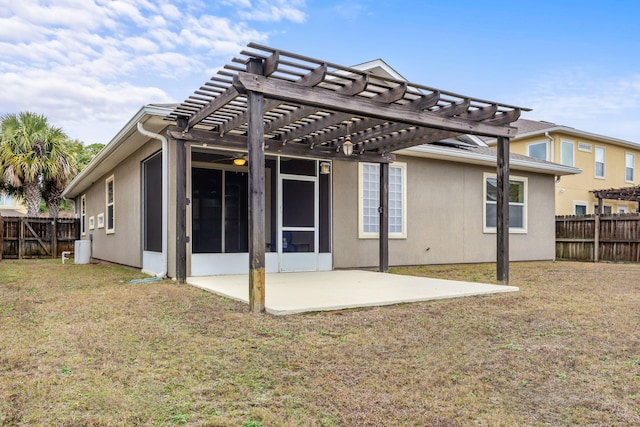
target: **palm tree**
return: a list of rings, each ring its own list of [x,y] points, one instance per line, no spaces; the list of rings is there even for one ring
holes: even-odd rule
[[[21,194],[27,206],[27,215],[37,217],[41,195],[45,194],[45,200],[52,216],[57,217],[61,193],[64,187],[76,172],[75,159],[66,153],[65,148],[68,137],[60,128],[50,125],[45,116],[30,112],[22,112],[17,115],[9,114],[2,116],[0,139],[0,170],[6,185],[10,187],[15,194]]]

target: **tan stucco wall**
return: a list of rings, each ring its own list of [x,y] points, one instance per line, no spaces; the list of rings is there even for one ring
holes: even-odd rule
[[[80,214],[80,201],[82,194],[86,194],[87,212],[87,218],[86,235],[81,239],[88,239],[93,235],[92,256],[95,258],[138,268],[142,268],[142,231],[141,206],[142,182],[141,161],[161,149],[161,144],[157,141],[151,140],[112,170],[105,174],[76,199],[76,211]],[[112,174],[114,178],[115,228],[115,234],[106,234],[106,207],[105,182]],[[102,212],[105,216],[105,228],[98,228],[98,216]],[[89,219],[93,215],[95,223],[95,230],[89,230]]]
[[[590,191],[597,189],[618,188],[631,186],[640,184],[640,150],[611,144],[609,142],[592,138],[579,138],[575,136],[559,132],[554,132],[549,135],[553,138],[553,143],[549,149],[549,160],[557,163],[561,163],[561,140],[573,142],[574,146],[574,167],[583,170],[582,174],[563,176],[555,186],[556,206],[556,215],[574,215],[574,202],[586,202],[588,206],[588,214],[594,213],[594,204],[598,201]],[[511,140],[511,152],[527,155],[527,144],[551,140],[543,136],[538,136]],[[605,178],[595,178],[595,146],[605,147]],[[625,181],[625,153],[634,153],[634,182]],[[612,206],[612,213],[619,213],[619,206],[625,206],[631,211],[637,211],[638,204],[634,202],[606,200],[605,205]],[[578,149],[578,143],[588,143],[591,147],[591,152],[582,151]]]
[[[399,156],[398,161],[407,163],[407,239],[391,239],[389,243],[389,261],[391,265],[410,265],[485,262],[496,261],[496,234],[483,232],[483,172],[495,173],[495,169],[436,160],[404,157]],[[356,163],[334,162],[333,169],[334,267],[339,268],[377,266],[379,257],[378,239],[358,239],[358,167]],[[553,176],[518,172],[514,170],[511,175],[528,177],[527,234],[510,234],[510,260],[546,260],[554,258],[555,244],[554,202],[553,197],[554,181]]]

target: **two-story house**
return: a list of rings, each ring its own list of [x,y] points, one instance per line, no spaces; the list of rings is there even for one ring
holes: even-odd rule
[[[555,211],[557,215],[578,215],[594,213],[598,201],[590,191],[595,190],[635,186],[640,184],[640,172],[638,168],[640,160],[640,144],[584,131],[548,122],[521,119],[513,124],[519,129],[517,137],[511,140],[511,151],[520,154],[577,168],[583,170],[581,174],[557,177],[555,187]],[[604,213],[622,213],[638,211],[638,202],[604,200]],[[495,145],[495,141],[488,141],[488,145]]]
[[[0,192],[0,216],[25,216],[27,211],[26,206],[17,198],[3,192]]]

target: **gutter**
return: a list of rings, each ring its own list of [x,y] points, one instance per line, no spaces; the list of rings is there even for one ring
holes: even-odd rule
[[[103,162],[109,158],[126,140],[126,136],[135,130],[135,124],[142,120],[147,115],[164,117],[173,110],[172,109],[160,106],[144,105],[138,111],[112,139],[76,177],[72,181],[64,190],[62,197],[69,197],[73,198],[80,194],[74,194],[75,188]],[[69,196],[70,193],[74,195]]]
[[[492,155],[477,153],[465,150],[453,149],[431,145],[432,144],[424,144],[397,151],[396,154],[403,154],[415,157],[424,157],[449,161],[459,161],[463,163],[486,165],[487,166],[495,166],[496,159],[496,155]],[[540,173],[552,174],[556,176],[575,174],[580,174],[582,170],[572,167],[548,162],[542,163],[535,161],[529,161],[522,159],[516,159],[510,158],[510,165],[512,169],[527,170]]]
[[[148,137],[162,141],[162,264],[162,271],[156,274],[155,278],[162,279],[167,275],[168,267],[168,142],[166,137],[162,135],[154,133],[145,129],[140,121],[137,121],[137,129],[139,133]]]

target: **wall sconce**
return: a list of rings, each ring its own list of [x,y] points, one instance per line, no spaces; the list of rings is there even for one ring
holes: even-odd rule
[[[353,153],[353,144],[351,140],[350,136],[346,136],[345,141],[342,146],[343,152],[346,156],[351,156]]]
[[[320,174],[326,175],[330,174],[330,163],[328,162],[321,162],[320,165]]]

